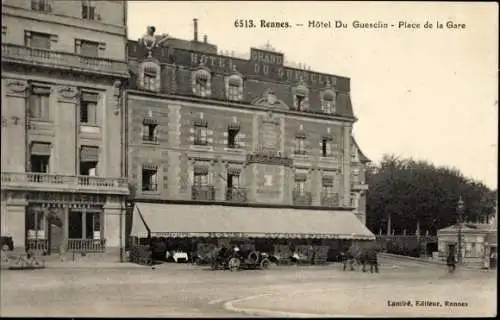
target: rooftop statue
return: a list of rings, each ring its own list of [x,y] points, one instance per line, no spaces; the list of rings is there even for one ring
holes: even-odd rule
[[[155,36],[154,34],[156,30],[157,29],[153,26],[148,26],[146,32],[146,34],[138,41],[141,42],[145,46],[148,51],[148,58],[152,58],[152,50],[157,47],[163,43],[169,38],[168,34],[165,34],[161,36]]]

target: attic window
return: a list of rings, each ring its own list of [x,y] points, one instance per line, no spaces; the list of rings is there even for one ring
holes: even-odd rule
[[[193,77],[193,81],[192,85],[194,94],[202,97],[206,97],[210,95],[211,93],[211,76],[209,72],[206,70],[202,69],[195,72],[194,71]]]
[[[335,113],[335,94],[331,90],[327,90],[329,91],[324,92],[321,103],[323,113],[330,114]]]
[[[237,75],[234,75],[227,78],[226,87],[226,91],[227,99],[234,101],[241,101],[243,97],[243,81],[241,77]]]

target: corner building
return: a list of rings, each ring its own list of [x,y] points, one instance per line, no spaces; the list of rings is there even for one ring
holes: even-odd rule
[[[249,60],[220,55],[215,45],[199,40],[196,20],[194,40],[190,41],[154,34],[154,27],[148,27],[148,33],[137,41],[128,41],[129,64],[131,76],[127,92],[127,109],[128,121],[125,131],[128,143],[126,152],[128,175],[131,182],[134,207],[131,235],[139,237],[153,236],[163,238],[171,250],[192,250],[200,242],[219,244],[241,238],[250,238],[258,248],[263,243],[327,244],[338,247],[341,240],[367,240],[375,238],[365,226],[365,193],[367,189],[363,174],[368,160],[358,147],[351,134],[355,120],[350,99],[350,82],[348,78],[285,67],[283,54],[271,50],[251,48]]]
[[[125,203],[129,190],[121,155],[124,142],[120,133],[123,122],[123,87],[129,75],[126,59],[126,1],[3,0],[2,5],[2,52],[1,203],[1,235],[13,238],[15,250],[40,250],[45,253],[68,252],[117,253],[124,243]]]

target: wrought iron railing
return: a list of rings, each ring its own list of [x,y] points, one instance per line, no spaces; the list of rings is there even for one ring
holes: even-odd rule
[[[75,176],[56,174],[29,172],[1,172],[1,183],[9,185],[18,183],[35,184],[63,185],[68,186],[79,186],[77,187],[85,186],[103,188],[128,188],[128,183],[126,178],[115,178],[91,176]]]
[[[48,240],[46,239],[27,239],[26,242],[26,249],[32,251],[36,251],[47,252],[48,250]]]
[[[245,188],[238,188],[234,187],[232,188],[228,188],[226,191],[226,201],[241,202],[246,202],[247,200],[247,189]]]
[[[75,252],[96,253],[100,253],[105,252],[106,244],[106,239],[68,239],[68,252]]]
[[[294,190],[293,193],[293,204],[296,205],[311,205],[312,203],[312,197],[310,192],[303,191],[299,190]]]
[[[215,187],[213,186],[208,185],[202,186],[198,185],[194,185],[193,187],[192,185],[192,200],[215,200]]]
[[[2,59],[5,61],[12,61],[10,60],[23,61],[32,64],[50,64],[56,66],[61,66],[69,68],[79,68],[99,72],[105,72],[126,75],[128,72],[128,67],[126,62],[104,58],[92,57],[85,57],[77,54],[66,52],[55,51],[43,49],[32,48],[19,45],[2,43]]]

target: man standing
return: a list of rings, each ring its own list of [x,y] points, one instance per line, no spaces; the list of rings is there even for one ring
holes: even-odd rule
[[[447,260],[448,272],[451,273],[455,271],[456,267],[456,261],[455,256],[451,251],[448,255]]]

